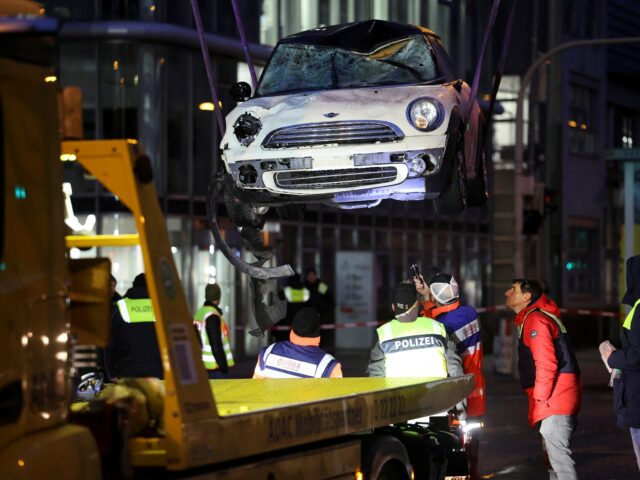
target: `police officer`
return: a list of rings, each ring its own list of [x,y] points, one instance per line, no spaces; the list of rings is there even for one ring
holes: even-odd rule
[[[255,367],[253,378],[337,378],[342,377],[341,365],[334,357],[320,348],[320,316],[312,307],[306,307],[299,310],[293,319],[289,340],[274,343],[262,349]]]
[[[112,316],[111,327],[111,341],[105,352],[105,365],[109,378],[113,379],[125,377],[150,377],[163,378],[163,369],[159,351],[155,327],[155,317],[151,300],[148,293],[145,274],[141,273],[133,280],[133,285],[117,303]]]
[[[221,290],[219,284],[208,284],[205,288],[205,303],[195,312],[194,322],[199,333],[202,347],[202,358],[208,374],[208,378],[212,379],[225,377],[230,367],[234,366],[234,360],[229,339],[229,329],[223,317],[219,304],[221,297]]]
[[[640,469],[640,307],[640,256],[635,256],[627,259],[626,266],[627,290],[623,296],[622,303],[632,307],[623,323],[621,333],[621,348],[616,350],[609,342],[603,343],[600,348],[604,359],[610,369],[614,369],[613,381],[614,395],[614,405],[616,412],[618,426],[629,428],[634,449],[639,469]]]
[[[446,354],[447,336],[445,328],[441,323],[432,319],[418,316],[419,309],[416,287],[411,283],[401,283],[394,290],[392,298],[392,308],[395,318],[377,329],[377,341],[371,352],[369,364],[367,368],[367,375],[374,377],[426,377],[443,378],[447,377],[447,367]]]
[[[433,306],[429,315],[444,325],[449,339],[452,344],[447,358],[449,366],[449,373],[453,376],[464,374],[474,374],[475,385],[474,389],[460,406],[464,411],[458,415],[458,420],[464,420],[469,424],[481,424],[481,418],[485,412],[485,379],[483,373],[483,354],[480,324],[476,310],[471,305],[462,305],[460,301],[459,286],[453,275],[442,273],[433,274],[425,283],[421,278],[414,278],[414,283],[419,293],[427,296]],[[474,430],[466,446],[466,450],[469,456],[471,480],[479,479],[478,467],[479,435],[479,430]],[[458,371],[452,371],[454,365],[459,365]]]

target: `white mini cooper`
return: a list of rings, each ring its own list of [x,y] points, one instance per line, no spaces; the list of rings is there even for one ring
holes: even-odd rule
[[[243,82],[233,85],[231,95],[239,104],[226,118],[226,133],[221,143],[222,158],[226,169],[226,195],[229,212],[240,225],[248,223],[237,210],[238,205],[255,209],[299,203],[321,202],[344,208],[372,207],[387,199],[403,200],[432,200],[439,213],[458,213],[464,208],[483,204],[486,199],[485,183],[486,169],[483,141],[483,116],[477,102],[470,98],[469,84],[452,77],[449,58],[438,36],[428,29],[385,21],[372,20],[305,31],[282,39],[275,48],[252,98],[250,86]]]

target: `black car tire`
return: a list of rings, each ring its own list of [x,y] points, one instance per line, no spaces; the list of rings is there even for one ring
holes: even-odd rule
[[[456,144],[455,153],[452,157],[453,164],[451,168],[451,175],[448,183],[438,198],[433,200],[435,210],[438,214],[453,215],[461,213],[465,207],[465,199],[464,195],[465,191],[464,179],[460,174],[460,170],[464,165],[464,146],[462,134],[458,132]]]
[[[487,186],[487,178],[488,166],[485,146],[481,145],[478,154],[479,161],[475,178],[467,184],[467,207],[478,207],[486,205],[488,197]]]

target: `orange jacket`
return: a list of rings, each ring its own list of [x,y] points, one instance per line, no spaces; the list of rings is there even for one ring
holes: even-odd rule
[[[560,329],[558,325],[552,318],[540,311],[534,311],[527,315],[532,310],[541,309],[557,317],[560,315],[557,305],[543,294],[533,305],[527,307],[518,313],[515,319],[515,323],[518,329],[522,326],[520,341],[531,351],[535,368],[535,386],[525,389],[529,400],[529,422],[531,426],[547,417],[554,415],[574,415],[579,412],[581,400],[581,393],[580,376],[576,373],[560,373],[558,367],[558,360],[554,343],[560,335]]]

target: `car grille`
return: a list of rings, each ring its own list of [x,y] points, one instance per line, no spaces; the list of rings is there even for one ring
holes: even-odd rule
[[[339,188],[350,188],[368,186],[373,186],[393,181],[397,178],[397,169],[392,166],[381,166],[379,167],[371,167],[335,170],[309,171],[276,172],[275,177],[275,182],[278,187],[291,190],[312,189],[317,190]]]
[[[355,144],[398,141],[404,138],[402,131],[391,123],[379,121],[342,121],[340,122],[328,122],[304,124],[286,127],[275,130],[269,134],[263,143],[263,148],[281,148],[302,147],[332,144]]]

